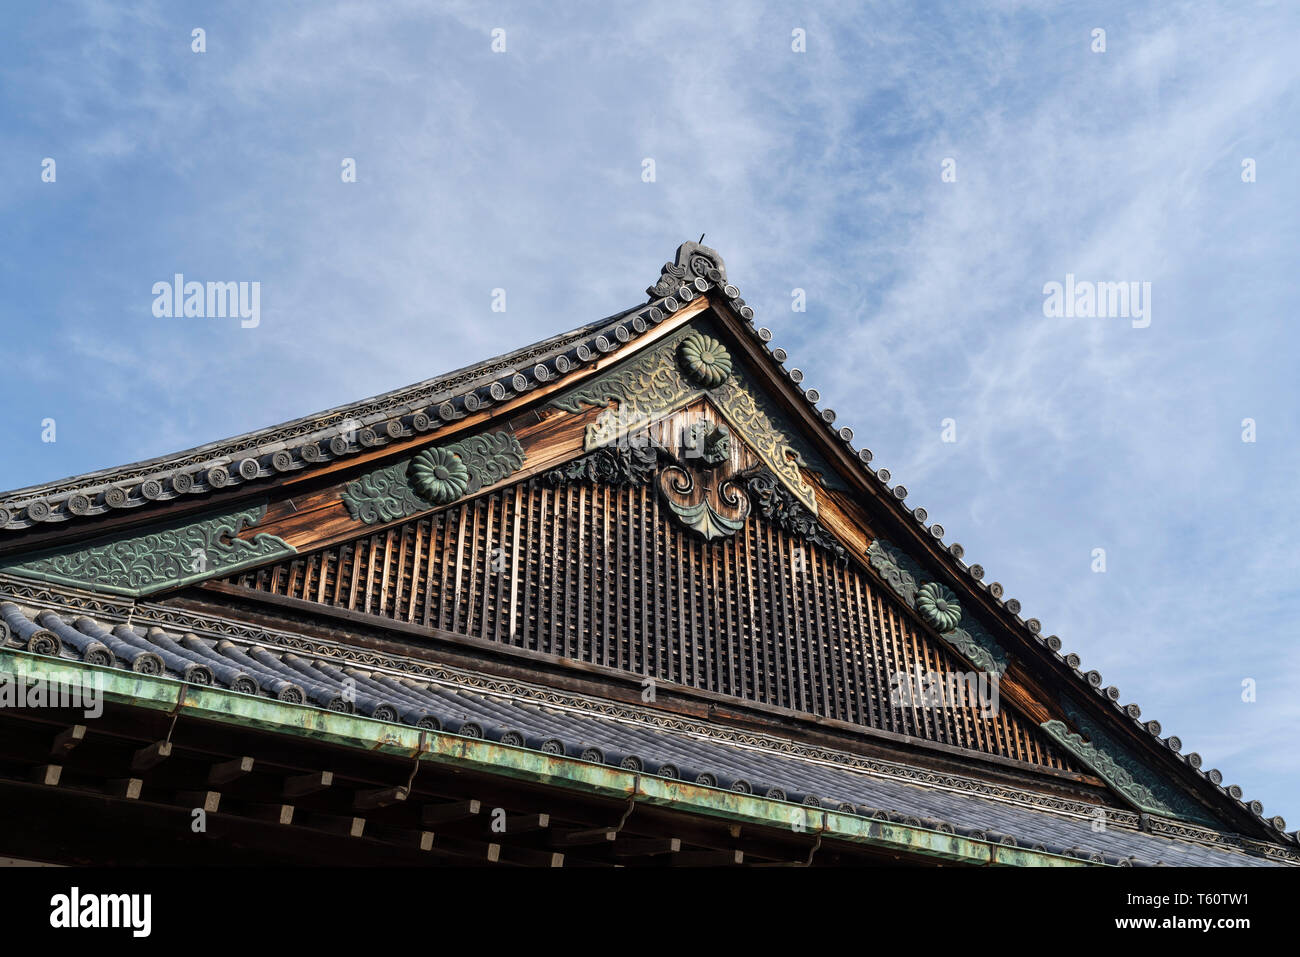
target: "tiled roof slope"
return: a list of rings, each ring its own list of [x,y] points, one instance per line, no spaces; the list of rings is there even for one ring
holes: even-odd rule
[[[634,308],[503,355],[391,392],[243,435],[133,464],[115,467],[0,494],[0,533],[106,515],[194,495],[234,488],[315,467],[436,428],[576,370],[612,348],[610,341],[627,342],[626,331],[616,340],[601,335],[604,330],[613,333]],[[657,322],[667,313],[656,309]]]
[[[768,797],[906,823],[1102,863],[1237,866],[1297,863],[1267,845],[1167,822],[1196,841],[1137,830],[1135,814],[1107,808],[1105,830],[1096,830],[1096,807],[991,785],[971,779],[928,773],[844,753],[798,747],[770,736],[736,735],[724,728],[662,718],[612,703],[559,695],[530,685],[478,689],[464,680],[417,679],[392,670],[360,667],[336,657],[296,653],[278,645],[270,632],[263,644],[210,637],[149,625],[115,623],[72,612],[0,603],[0,633],[6,645],[41,654],[154,675],[450,733]]]

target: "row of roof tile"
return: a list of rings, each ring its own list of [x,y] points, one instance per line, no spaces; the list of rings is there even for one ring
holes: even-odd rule
[[[786,756],[726,746],[627,722],[457,689],[282,650],[121,623],[110,626],[84,615],[72,617],[0,601],[0,642],[29,652],[162,677],[469,737],[679,780],[933,830],[1102,864],[1267,864],[1266,859],[1224,848],[1212,848],[1136,832],[1093,834],[1091,823],[971,798],[957,799],[945,792],[882,781]]]

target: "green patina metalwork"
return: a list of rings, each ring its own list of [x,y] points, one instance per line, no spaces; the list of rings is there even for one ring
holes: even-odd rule
[[[105,536],[76,546],[44,552],[33,556],[18,556],[0,565],[2,571],[31,578],[125,596],[140,597],[165,589],[229,574],[254,564],[296,554],[296,549],[275,535],[260,533],[247,540],[237,537],[244,528],[255,526],[265,516],[266,504],[262,503]]]
[[[460,457],[448,449],[432,448],[421,452],[411,461],[407,475],[412,489],[422,498],[434,504],[449,504],[465,493],[470,480],[469,471]]]
[[[923,827],[870,818],[659,777],[571,758],[346,714],[216,688],[188,685],[173,679],[53,659],[13,649],[0,649],[0,679],[93,685],[106,703],[147,709],[340,746],[472,770],[623,801],[628,799],[685,813],[806,834],[810,844],[817,837],[974,865],[1094,867],[1089,861],[967,837]]]
[[[867,550],[869,564],[880,573],[886,582],[909,606],[914,608],[916,604],[916,593],[920,583],[929,576],[907,555],[882,539],[877,539],[872,541]]]
[[[738,519],[729,518],[719,512],[707,501],[691,504],[682,504],[669,499],[667,503],[669,508],[684,525],[703,537],[707,541],[732,536],[744,526],[744,518]]]
[[[990,634],[958,605],[952,593],[903,552],[884,540],[875,539],[867,549],[869,563],[904,602],[918,611],[925,620],[939,631],[944,639],[968,660],[982,670],[1001,675],[1009,662],[1006,652]],[[938,600],[944,601],[944,612],[940,614]],[[952,611],[959,612],[956,623],[952,621]],[[927,611],[927,603],[933,606]]]
[[[823,460],[810,450],[797,449],[785,421],[772,404],[748,382],[739,367],[732,367],[728,376],[707,388],[690,380],[683,373],[678,350],[686,341],[701,334],[687,326],[624,363],[550,402],[553,407],[576,413],[585,407],[605,409],[587,429],[584,448],[590,450],[606,446],[633,432],[640,431],[697,398],[706,396],[730,426],[805,507],[817,514],[816,491],[800,472],[800,465],[819,471],[825,484],[835,481],[833,472]],[[607,408],[612,401],[618,408]]]
[[[504,479],[522,468],[526,456],[513,433],[503,430],[469,437],[460,441],[429,449],[374,470],[347,485],[340,497],[353,518],[366,524],[377,524],[405,518],[428,510],[433,506],[448,504]]]
[[[946,633],[956,628],[960,621],[963,613],[954,593],[941,583],[932,581],[924,584],[917,591],[916,607],[919,615],[941,633]]]
[[[1041,727],[1054,739],[1088,766],[1116,790],[1145,811],[1217,828],[1221,825],[1196,804],[1162,779],[1081,712],[1067,697],[1062,700],[1062,706],[1069,720],[1081,733],[1073,731],[1061,720],[1053,719],[1042,723]]]
[[[709,389],[716,388],[728,379],[732,371],[732,360],[726,349],[715,338],[697,332],[688,336],[682,341],[677,350],[677,356],[688,379],[703,388]]]

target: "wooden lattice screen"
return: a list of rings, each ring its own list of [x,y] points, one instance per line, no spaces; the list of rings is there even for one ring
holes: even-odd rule
[[[968,709],[894,707],[890,699],[890,676],[903,671],[943,674],[973,670],[911,621],[894,598],[861,570],[751,514],[737,536],[708,544],[671,522],[653,488],[581,484],[554,487],[534,478],[363,538],[230,578],[232,584],[623,670],[634,674],[1056,768],[1076,769],[1032,724],[1005,707],[988,719]]]

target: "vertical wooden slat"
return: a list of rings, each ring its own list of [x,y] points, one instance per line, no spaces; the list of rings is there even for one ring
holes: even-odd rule
[[[735,698],[762,702],[1049,767],[1075,767],[1044,739],[1036,726],[1008,707],[993,720],[979,717],[977,700],[968,707],[892,708],[889,675],[919,670],[946,678],[972,666],[917,622],[901,601],[857,561],[836,562],[830,553],[752,514],[734,537],[707,542],[692,535],[665,511],[654,485],[625,487],[577,482],[554,488],[534,478],[350,541],[229,577],[242,587],[397,619],[685,684]],[[494,571],[500,549],[505,570]]]

